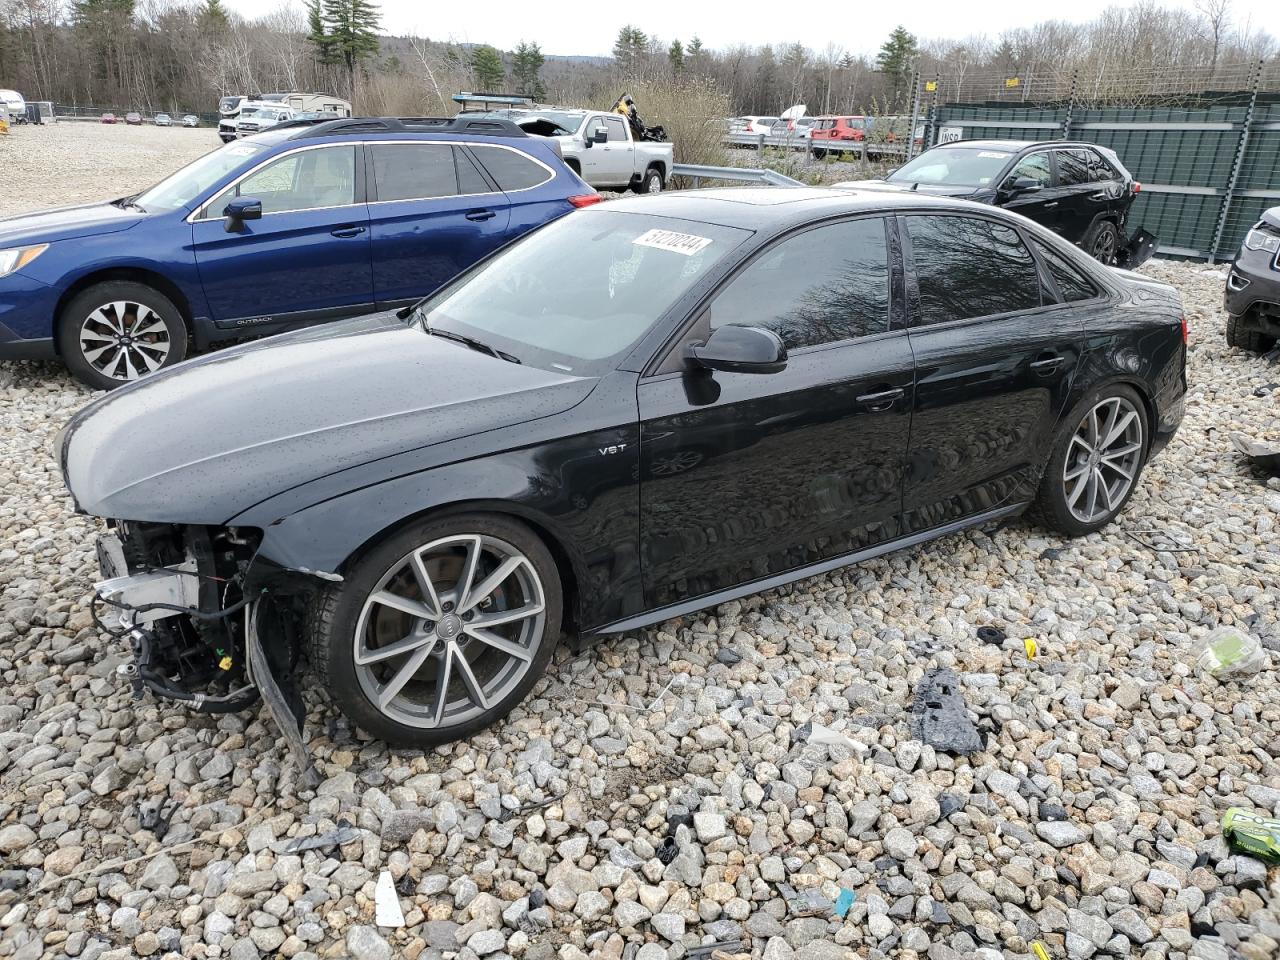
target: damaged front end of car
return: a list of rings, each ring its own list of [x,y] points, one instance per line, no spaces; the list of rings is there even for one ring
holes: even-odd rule
[[[136,700],[148,694],[179,703],[196,712],[218,715],[252,707],[261,697],[292,748],[307,783],[316,780],[302,737],[304,710],[296,678],[303,649],[306,612],[321,582],[313,575],[280,569],[258,557],[262,533],[256,529],[148,522],[108,521],[108,529],[99,536],[97,554],[103,580],[95,585],[91,608],[94,621],[104,632],[127,644],[133,659],[120,670],[131,683]]]

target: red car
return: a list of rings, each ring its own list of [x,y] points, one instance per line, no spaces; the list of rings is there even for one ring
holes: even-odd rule
[[[142,118],[140,114],[136,112],[130,112],[126,114],[125,121],[127,125],[142,125]]]
[[[101,115],[100,122],[104,124],[116,124],[117,119],[114,113],[107,112]]]
[[[851,116],[823,116],[816,119],[810,135],[815,157],[823,157],[829,150],[834,151],[843,149],[846,144],[863,141],[871,122],[869,118],[861,115]]]

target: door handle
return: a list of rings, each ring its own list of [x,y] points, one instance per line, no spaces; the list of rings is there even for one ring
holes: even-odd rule
[[[1059,205],[1059,201],[1052,201],[1044,204],[1044,209],[1049,209],[1055,207]]]
[[[1089,199],[1093,201],[1103,201],[1107,199],[1107,193],[1104,191],[1100,191],[1090,195]]]
[[[1054,372],[1063,365],[1064,359],[1062,356],[1054,355],[1035,361],[1030,364],[1030,368],[1040,375],[1047,375]]]
[[[865,404],[869,410],[878,412],[890,409],[896,401],[905,396],[905,390],[900,387],[885,390],[862,395],[856,397],[857,402]]]
[[[475,222],[482,222],[496,217],[495,211],[482,209],[468,211],[465,216],[467,220]]]
[[[331,235],[338,238],[349,238],[357,236],[365,232],[366,227],[354,225],[345,225],[331,231]]]

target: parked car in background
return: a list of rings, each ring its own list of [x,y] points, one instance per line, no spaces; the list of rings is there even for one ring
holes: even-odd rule
[[[1272,348],[1280,339],[1280,205],[1265,211],[1260,219],[1248,232],[1227,276],[1224,303],[1228,316],[1226,337],[1228,345],[1255,352],[1263,352]]]
[[[505,121],[362,118],[281,127],[210,152],[143,193],[108,202],[0,219],[0,360],[60,356],[76,376],[97,389],[113,387],[171,365],[193,348],[248,335],[265,334],[412,303],[516,236],[600,198],[560,161],[552,146]]]
[[[241,138],[255,135],[276,125],[293,119],[295,115],[291,109],[280,104],[271,102],[259,103],[249,102],[242,106],[235,124],[236,137]]]
[[[128,112],[125,117],[125,123],[128,125],[142,125],[143,119],[139,113],[135,112]]]
[[[756,116],[752,115],[734,118],[730,121],[729,130],[731,134],[769,135],[772,131],[773,126],[780,119],[776,116]]]
[[[100,123],[105,124],[113,124],[117,123],[117,118],[115,114],[110,112],[105,112],[101,114]]]
[[[815,118],[811,138],[814,156],[818,158],[850,148],[864,140],[871,122],[870,118],[860,115],[829,115]]]
[[[798,118],[780,118],[770,127],[770,135],[777,137],[796,139],[809,139],[817,119],[816,117],[803,116]]]
[[[566,627],[580,636],[622,634],[1035,508],[1042,523],[1069,537],[1103,529],[1124,510],[1148,463],[1177,431],[1187,395],[1184,308],[1172,286],[1102,268],[1053,233],[1005,211],[918,193],[742,187],[604,203],[533,232],[416,306],[407,319],[373,318],[250,344],[130,386],[86,408],[64,429],[57,456],[77,510],[109,521],[99,552],[114,603],[136,608],[157,595],[187,596],[207,616],[246,605],[218,631],[196,630],[181,611],[148,615],[136,677],[190,678],[199,692],[225,656],[242,684],[248,644],[273,651],[277,682],[294,687],[293,665],[305,650],[321,686],[359,727],[380,739],[417,749],[467,736],[507,714],[542,676]],[[216,429],[190,430],[193,411],[215,412]]]
[[[338,115],[332,111],[304,111],[295,114],[292,119],[298,121],[311,121],[311,122],[324,120],[339,119]]]
[[[1144,230],[1127,231],[1127,218],[1140,187],[1112,150],[1091,143],[1068,141],[1035,142],[1000,140],[974,140],[943,144],[929,149],[880,180],[841,182],[840,187],[874,187],[964,198],[1003,207],[1034,220],[1079,246],[1100,262],[1133,268],[1146,261],[1155,250],[1156,239]]]
[[[190,128],[198,127],[200,122],[198,116],[191,114],[187,114],[182,117],[181,123],[183,127]]]
[[[27,122],[27,109],[26,102],[22,95],[15,90],[7,89],[0,89],[0,110],[11,123],[22,124]]]
[[[157,113],[153,119],[153,123],[157,126],[172,126],[172,118],[166,113]]]
[[[219,103],[220,119],[218,125],[219,136],[225,143],[237,138],[237,129],[242,110],[250,106],[257,110],[268,105],[297,114],[301,112],[319,112],[332,113],[338,118],[350,117],[352,112],[350,103],[333,95],[322,93],[287,92],[263,94],[253,97],[236,95],[222,98]],[[266,125],[258,123],[258,130],[267,129]]]
[[[219,111],[218,134],[224,143],[236,139],[235,125],[242,105],[248,101],[248,97],[239,95],[223,96],[219,101]]]

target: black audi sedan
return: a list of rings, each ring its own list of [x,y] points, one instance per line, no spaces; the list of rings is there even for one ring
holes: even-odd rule
[[[74,417],[59,441],[63,475],[79,511],[107,519],[95,607],[105,628],[135,649],[138,686],[207,710],[240,707],[271,679],[287,698],[298,653],[306,653],[329,695],[365,730],[392,743],[422,746],[467,736],[506,714],[537,682],[564,630],[579,637],[629,631],[1033,508],[1043,523],[1070,536],[1098,531],[1126,507],[1147,461],[1170,439],[1184,414],[1186,333],[1179,296],[1164,284],[1098,265],[1060,237],[1002,209],[914,193],[751,187],[620,200],[571,214],[504,248],[401,316],[379,315],[267,339],[186,362],[101,398]]]

